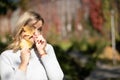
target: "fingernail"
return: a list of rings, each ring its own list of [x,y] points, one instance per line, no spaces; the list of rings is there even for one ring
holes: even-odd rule
[[[36,41],[39,42],[39,40]]]
[[[40,43],[43,44],[45,42],[43,41]]]

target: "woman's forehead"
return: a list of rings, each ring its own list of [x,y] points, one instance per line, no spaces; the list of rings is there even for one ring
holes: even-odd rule
[[[38,20],[40,21],[37,21],[36,25],[42,25],[42,23],[43,25],[42,20]]]
[[[32,20],[28,23],[34,26],[35,25],[42,25],[43,24],[42,20]]]
[[[39,28],[42,27],[43,24],[41,20],[37,21],[34,25],[35,28]]]

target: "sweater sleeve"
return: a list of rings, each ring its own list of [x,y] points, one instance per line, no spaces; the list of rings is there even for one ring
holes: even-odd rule
[[[10,63],[10,58],[7,58],[9,57],[3,54],[1,54],[0,57],[0,72],[1,80],[26,80],[26,76],[24,72],[23,72],[18,69],[14,69]]]
[[[49,44],[48,43],[48,47],[46,51],[47,55],[42,56],[42,58],[41,59],[44,66],[46,70],[49,80],[63,80],[64,75],[62,70],[59,64],[54,51],[53,47]]]

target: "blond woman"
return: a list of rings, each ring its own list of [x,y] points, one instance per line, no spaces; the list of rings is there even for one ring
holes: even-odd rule
[[[1,53],[0,58],[0,72],[1,80],[63,80],[64,75],[62,70],[58,62],[53,48],[52,45],[48,44],[43,36],[41,32],[43,27],[44,21],[42,17],[37,13],[32,11],[28,11],[21,15],[17,23],[14,24],[17,24],[14,34],[14,38],[12,43],[8,46],[8,49]]]

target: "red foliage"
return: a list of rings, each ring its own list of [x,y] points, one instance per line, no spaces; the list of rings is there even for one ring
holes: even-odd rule
[[[94,28],[99,32],[102,33],[103,19],[102,6],[101,0],[90,0],[89,4],[90,2],[90,19]]]

